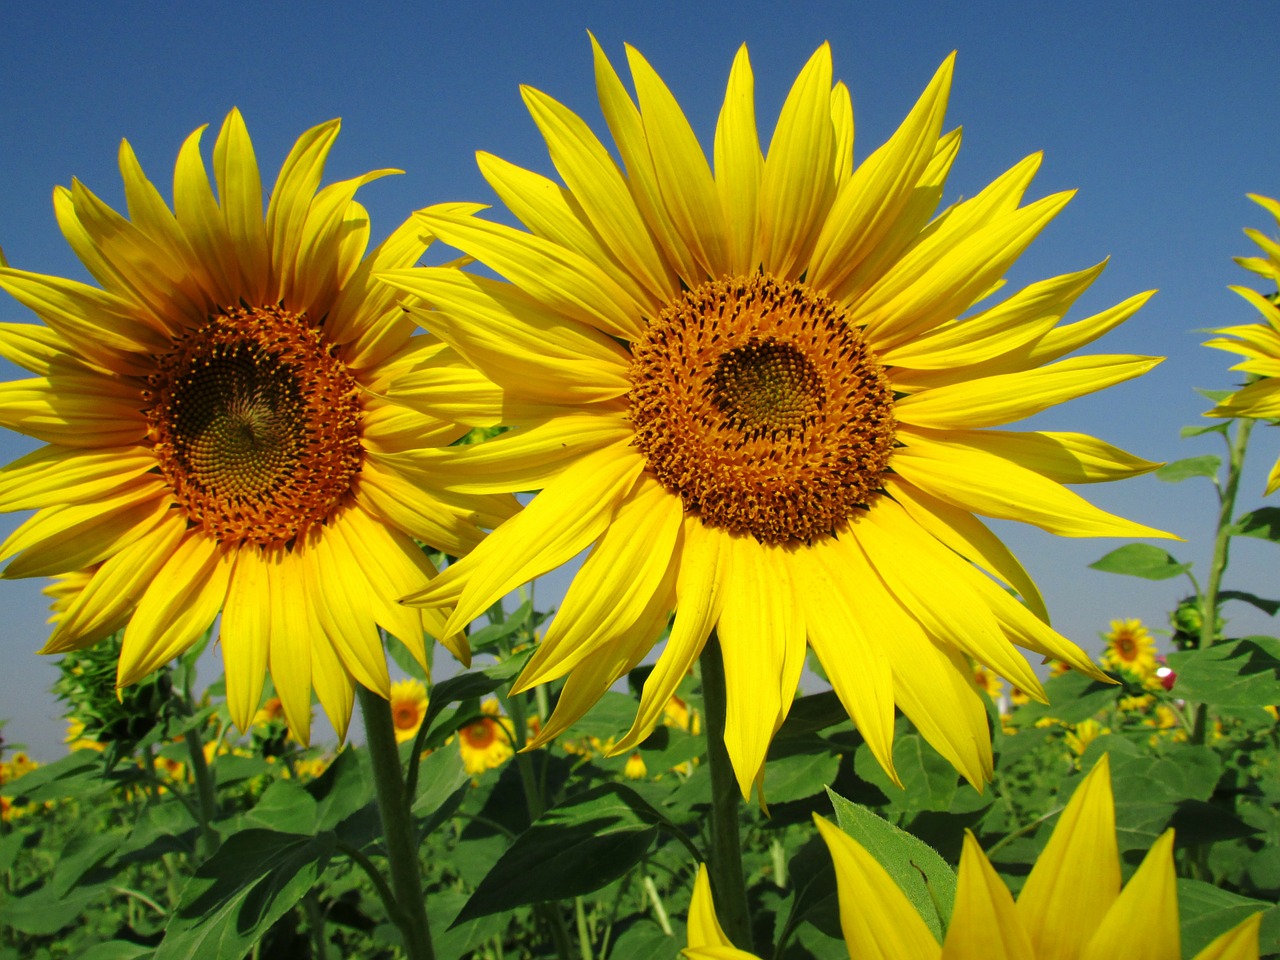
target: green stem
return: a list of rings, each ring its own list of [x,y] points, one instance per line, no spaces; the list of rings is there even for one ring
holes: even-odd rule
[[[1198,649],[1206,649],[1216,642],[1220,586],[1228,564],[1236,499],[1242,474],[1247,444],[1255,421],[1244,419],[1235,421],[1235,437],[1229,441],[1229,455],[1226,482],[1219,494],[1219,508],[1212,560],[1204,592],[1201,599],[1201,625]],[[1205,741],[1208,717],[1206,705],[1200,704],[1195,707],[1190,742],[1202,745]]]
[[[750,950],[752,945],[739,831],[739,789],[724,737],[727,702],[724,667],[717,636],[713,630],[700,658],[701,674],[706,726],[708,764],[711,780],[711,858],[708,868],[718,916],[727,936],[738,948]]]
[[[199,816],[203,847],[203,855],[206,859],[217,848],[219,840],[218,835],[212,824],[217,817],[217,805],[213,778],[204,755],[204,746],[198,732],[193,728],[188,728],[184,735],[185,742],[189,752],[192,771],[197,792]]]
[[[391,884],[398,909],[398,924],[409,960],[435,960],[424,899],[414,829],[400,766],[399,755],[389,703],[377,694],[357,684],[356,689],[364,721],[385,845],[391,873]]]
[[[325,915],[313,890],[303,897],[302,903],[312,937],[312,960],[328,960],[327,941],[325,935]]]

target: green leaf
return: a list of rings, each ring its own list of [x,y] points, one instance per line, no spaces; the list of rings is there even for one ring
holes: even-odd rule
[[[1135,576],[1151,580],[1165,580],[1181,575],[1191,569],[1192,563],[1181,563],[1166,551],[1152,545],[1135,543],[1126,545],[1110,552],[1088,566],[1092,569],[1118,574]]]
[[[1248,603],[1269,615],[1274,616],[1280,609],[1280,601],[1257,597],[1256,595],[1244,591],[1232,590],[1225,590],[1218,593],[1219,601],[1236,600]]]
[[[619,784],[607,783],[574,796],[546,812],[497,859],[457,918],[454,924],[523,905],[590,894],[623,875],[644,857],[658,833],[652,808],[631,791]]]
[[[76,889],[63,897],[55,894],[51,885],[47,884],[24,896],[6,895],[0,913],[0,928],[9,927],[34,936],[50,936],[73,924],[80,923],[93,902],[104,893],[102,887]]]
[[[841,757],[828,742],[818,737],[809,737],[802,741],[793,739],[781,744],[785,751],[771,750],[765,771],[764,794],[769,804],[795,801],[820,794],[835,781]]]
[[[153,948],[129,941],[113,940],[96,944],[77,954],[77,960],[144,960],[153,956]]]
[[[446,748],[433,752],[421,761],[418,780],[418,790],[412,806],[412,813],[417,816],[430,815],[447,806],[448,802],[455,792],[465,787],[470,782],[458,749]]]
[[[1255,913],[1264,912],[1260,941],[1260,956],[1268,956],[1280,951],[1280,908],[1268,902],[1255,900],[1232,893],[1206,882],[1190,879],[1180,878],[1176,881],[1184,956],[1193,956],[1220,935]]]
[[[1236,391],[1221,389],[1215,389],[1201,388],[1195,387],[1195,392],[1215,403],[1219,403],[1231,395]]]
[[[458,674],[442,681],[431,688],[428,709],[423,722],[427,727],[450,704],[470,699],[476,699],[488,695],[515,676],[522,669],[529,653],[515,656],[484,668]]]
[[[1232,535],[1250,537],[1280,542],[1280,508],[1272,507],[1263,507],[1245,514],[1237,518],[1231,529]]]
[[[110,834],[89,833],[73,836],[60,851],[51,884],[53,893],[60,897],[65,896],[73,890],[91,870],[110,857],[119,846],[119,837]]]
[[[1220,457],[1216,455],[1201,455],[1170,462],[1157,469],[1154,473],[1155,477],[1165,482],[1175,483],[1194,477],[1216,478],[1221,467],[1222,462]]]
[[[856,840],[879,862],[910,901],[925,922],[940,940],[951,913],[956,891],[956,876],[937,852],[916,838],[879,817],[867,807],[851,802],[828,790],[841,830]]]
[[[101,776],[101,754],[91,750],[81,750],[47,764],[42,764],[19,778],[0,784],[0,794],[12,797],[24,797],[30,802],[54,801],[74,797],[81,797],[106,790],[110,785],[110,781]]]
[[[306,786],[306,792],[316,801],[316,830],[334,830],[344,820],[365,808],[374,798],[373,778],[368,753],[349,746],[341,751],[317,779]]]
[[[923,810],[948,810],[956,793],[958,778],[955,769],[917,734],[899,732],[894,741],[893,750],[894,767],[903,785],[901,789],[894,784],[865,745],[860,745],[853,758],[856,775],[878,786],[895,810],[909,816]]]
[[[1229,425],[1229,420],[1208,425],[1202,426],[1185,426],[1180,429],[1180,437],[1185,439],[1203,435],[1208,433],[1215,432],[1226,435]]]
[[[202,864],[184,889],[178,910],[171,918],[154,960],[239,960],[268,929],[310,890],[335,850],[335,837],[331,832],[307,837],[259,829],[249,829],[229,837],[209,860]]]
[[[1255,636],[1217,644],[1206,649],[1174,653],[1168,656],[1168,664],[1177,674],[1175,694],[1186,699],[1222,707],[1266,706],[1280,702],[1280,639],[1263,636]]]
[[[1034,726],[1037,721],[1046,718],[1052,718],[1072,725],[1093,717],[1101,710],[1109,708],[1124,691],[1124,686],[1095,681],[1082,674],[1072,671],[1047,681],[1044,685],[1049,704],[1033,702],[1017,708],[1009,722],[1020,729]],[[1026,734],[1022,733],[1010,740],[1015,741]]]

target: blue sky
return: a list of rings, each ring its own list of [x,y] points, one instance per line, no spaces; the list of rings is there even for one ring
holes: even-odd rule
[[[1102,352],[1167,355],[1168,360],[1147,377],[1040,416],[1034,427],[1093,433],[1154,460],[1216,452],[1211,440],[1179,441],[1178,427],[1197,421],[1207,405],[1191,388],[1231,386],[1228,357],[1201,348],[1202,328],[1254,321],[1253,309],[1225,288],[1250,279],[1230,258],[1252,252],[1242,227],[1275,228],[1245,193],[1280,195],[1280,129],[1270,108],[1276,85],[1274,43],[1253,2],[1174,2],[1153,6],[1104,3],[737,3],[362,4],[221,3],[215,14],[196,4],[63,4],[54,16],[35,5],[11,7],[0,38],[0,244],[15,267],[87,279],[55,226],[50,191],[76,176],[111,204],[123,206],[115,155],[125,137],[167,197],[178,144],[197,125],[218,125],[232,105],[243,111],[268,180],[302,130],[335,116],[344,122],[327,174],[330,180],[385,166],[407,171],[361,191],[379,237],[415,209],[441,200],[493,200],[473,161],[478,148],[553,175],[517,88],[522,82],[549,92],[603,130],[594,96],[588,29],[622,68],[624,41],[639,47],[671,87],[708,144],[732,55],[746,41],[755,71],[759,124],[766,137],[792,79],[819,42],[831,41],[837,73],[853,91],[859,160],[891,133],[948,52],[960,51],[948,122],[966,131],[947,200],[971,195],[1025,155],[1043,149],[1046,158],[1031,197],[1076,187],[1080,193],[1009,275],[1014,285],[1078,269],[1110,256],[1109,269],[1077,305],[1081,317],[1148,288],[1162,291],[1142,312],[1099,345]],[[1142,616],[1159,626],[1184,585],[1113,578],[1084,568],[1117,542],[1071,541],[1002,524],[1000,529],[1043,587],[1057,628],[1089,648],[1113,617]],[[62,730],[58,706],[46,692],[57,671],[34,654],[46,634],[41,583],[2,581],[0,590],[7,627],[0,639],[0,717],[11,718],[5,734],[55,757]],[[1102,506],[1180,534],[1189,541],[1170,548],[1183,559],[1207,560],[1214,500],[1206,482],[1171,486],[1146,478],[1083,491]],[[1231,586],[1276,595],[1274,546],[1250,543],[1236,551]],[[1265,473],[1280,449],[1275,431],[1259,430],[1240,501],[1259,506]],[[31,448],[29,440],[5,434],[0,449],[5,461]],[[0,320],[27,320],[25,309],[3,297]],[[1237,610],[1241,629],[1265,629],[1265,620]],[[4,515],[0,534],[21,519]]]

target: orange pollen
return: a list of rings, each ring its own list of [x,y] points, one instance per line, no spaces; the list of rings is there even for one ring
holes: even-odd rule
[[[883,368],[841,306],[802,284],[759,275],[710,281],[669,303],[632,348],[630,407],[636,446],[645,456],[651,473],[706,525],[753,536],[761,543],[807,542],[833,533],[855,510],[869,506],[879,496],[894,444],[893,392]]]
[[[328,518],[348,494],[362,464],[358,384],[316,326],[306,316],[275,307],[227,309],[177,341],[172,351],[156,359],[158,372],[150,377],[144,395],[150,438],[162,470],[190,521],[223,543],[288,544]]]

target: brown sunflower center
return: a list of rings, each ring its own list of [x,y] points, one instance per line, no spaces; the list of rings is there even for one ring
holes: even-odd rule
[[[395,705],[392,712],[395,729],[404,730],[414,729],[420,722],[421,717],[416,703],[399,703]]]
[[[191,520],[220,542],[288,543],[326,519],[348,493],[361,465],[360,406],[356,381],[308,317],[275,307],[227,310],[183,337],[172,352],[158,359],[159,371],[150,378],[146,409],[152,441],[162,470]]]
[[[707,525],[754,536],[761,543],[807,542],[832,533],[855,509],[867,506],[878,497],[894,444],[893,393],[885,372],[841,307],[799,283],[760,276],[708,282],[670,303],[648,327],[644,339],[634,344],[629,397],[635,440],[655,477]]]
[[[496,739],[496,722],[489,717],[473,722],[463,727],[461,732],[469,747],[479,750],[487,749],[493,745]]]

